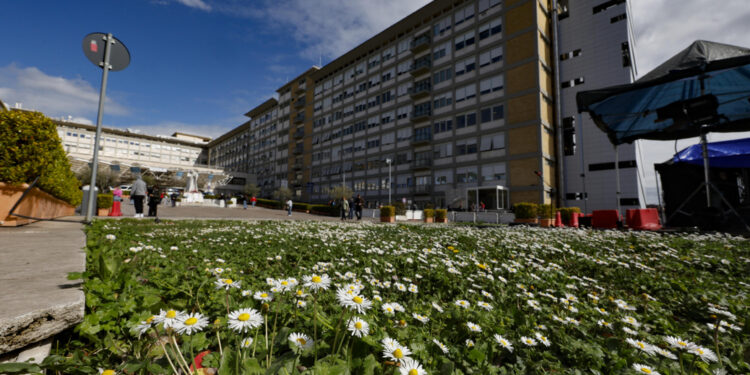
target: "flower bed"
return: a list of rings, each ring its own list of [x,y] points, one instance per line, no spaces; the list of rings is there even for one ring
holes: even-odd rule
[[[749,248],[746,240],[718,235],[683,237],[609,231],[548,230],[532,228],[488,228],[397,225],[392,226],[297,222],[163,222],[157,225],[140,220],[98,221],[88,231],[88,263],[83,278],[87,305],[86,316],[70,338],[60,341],[42,367],[66,373],[88,373],[97,368],[112,369],[120,373],[170,373],[189,366],[192,357],[209,349],[200,365],[228,374],[278,373],[283,374],[445,374],[540,374],[545,373],[648,374],[708,373],[722,369],[731,374],[750,372],[746,359],[750,348],[747,305]]]

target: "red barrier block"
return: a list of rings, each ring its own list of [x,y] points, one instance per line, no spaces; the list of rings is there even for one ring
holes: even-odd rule
[[[618,227],[618,221],[620,220],[620,216],[617,210],[594,210],[592,214],[592,227],[595,228],[610,229],[614,229]]]
[[[579,213],[572,212],[568,225],[569,226],[574,228],[578,228],[579,226]]]
[[[122,216],[121,209],[121,202],[117,201],[114,201],[113,204],[111,211],[109,215],[110,216]]]
[[[646,209],[629,209],[626,211],[627,223],[628,227],[635,230],[657,230],[661,229],[660,221],[659,219],[658,210],[654,208],[650,208]]]
[[[555,225],[553,226],[558,227],[564,227],[563,222],[562,224],[561,212],[559,211],[556,212]]]

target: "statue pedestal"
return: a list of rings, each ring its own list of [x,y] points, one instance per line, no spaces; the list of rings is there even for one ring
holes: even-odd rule
[[[204,199],[202,193],[198,192],[190,192],[184,194],[185,198],[181,201],[184,203],[203,203]]]

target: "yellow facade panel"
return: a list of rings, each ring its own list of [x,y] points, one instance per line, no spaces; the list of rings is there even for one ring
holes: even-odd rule
[[[528,191],[515,191],[511,190],[509,198],[510,198],[510,204],[512,205],[523,202],[528,202],[539,203],[539,192],[534,190]]]
[[[540,36],[538,43],[538,52],[540,60],[548,67],[552,68],[552,56],[551,58],[552,53],[550,44],[542,38]]]
[[[504,33],[511,35],[524,29],[535,26],[534,25],[535,6],[536,2],[528,1],[508,11],[507,10],[504,28]]]
[[[519,61],[533,57],[536,55],[536,40],[535,39],[538,34],[534,31],[530,31],[507,41],[504,54],[505,60],[505,64],[511,65]]]
[[[508,130],[508,140],[507,142],[509,155],[513,155],[529,153],[535,153],[539,151],[539,125],[531,125]]]
[[[506,85],[505,83],[506,94],[511,95],[526,90],[536,88],[537,86],[538,63],[534,61],[509,70],[506,73]]]
[[[536,120],[538,119],[539,94],[530,94],[524,96],[508,100],[507,105],[507,120],[508,124],[512,124],[529,121]]]
[[[551,22],[547,16],[546,12],[541,5],[537,5],[537,26],[542,34],[547,38],[551,38]]]

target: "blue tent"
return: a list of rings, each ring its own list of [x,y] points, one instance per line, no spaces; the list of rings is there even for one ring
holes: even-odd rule
[[[750,138],[708,143],[708,147],[709,165],[713,168],[750,168]],[[703,165],[702,150],[701,144],[695,144],[684,149],[677,153],[673,159],[673,163],[687,163],[697,165]]]
[[[579,92],[577,98],[579,112],[589,112],[596,125],[608,134],[610,141],[615,145],[631,142],[638,139],[669,140],[700,136],[700,126],[710,122],[713,126],[707,131],[714,132],[733,132],[750,130],[750,55],[750,49],[706,41],[697,41],[634,83],[595,90]],[[697,108],[705,103],[714,115],[706,118],[705,107]]]

